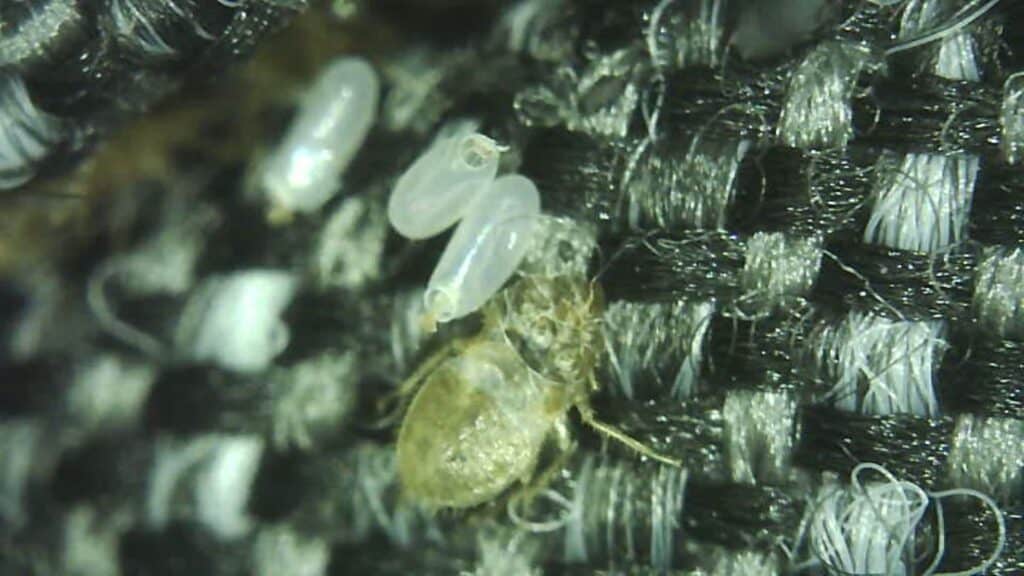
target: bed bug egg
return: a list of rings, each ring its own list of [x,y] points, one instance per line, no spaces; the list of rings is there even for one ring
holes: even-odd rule
[[[397,446],[398,470],[405,494],[419,504],[434,509],[443,507],[466,508],[489,501],[516,482],[529,480],[535,468],[541,448],[552,430],[559,428],[570,406],[570,397],[565,388],[528,370],[516,351],[507,342],[482,337],[442,363],[428,377],[410,405],[399,434]]]
[[[463,217],[472,203],[493,181],[497,172],[500,149],[495,141],[475,131],[475,125],[470,122],[460,122],[441,132],[427,151],[416,160],[396,182],[388,203],[388,217],[391,224],[399,234],[411,239],[424,239],[440,233]]]
[[[379,81],[371,65],[365,59],[348,57],[336,60],[325,69],[304,97],[297,115],[280,145],[271,153],[261,169],[260,183],[272,206],[272,211],[287,214],[294,212],[308,213],[316,211],[339,190],[341,176],[361,146],[376,117],[379,94]]]
[[[540,198],[536,187],[528,178],[514,174],[500,177],[487,189],[474,199],[447,246],[429,281],[424,297],[427,314],[433,320],[444,322],[465,316],[479,309],[513,274],[526,253],[540,212]]]

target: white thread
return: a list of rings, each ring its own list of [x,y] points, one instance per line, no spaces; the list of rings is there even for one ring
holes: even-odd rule
[[[672,568],[675,556],[676,544],[685,498],[685,490],[688,478],[688,470],[675,467],[659,466],[657,474],[652,480],[651,498],[652,514],[651,522],[650,563],[654,568],[665,571]]]
[[[541,576],[541,570],[534,565],[532,556],[535,548],[529,545],[524,545],[524,541],[520,532],[510,534],[497,531],[496,533],[482,532],[477,539],[477,561],[473,572],[461,572],[462,576]]]
[[[916,529],[928,505],[928,496],[921,488],[912,483],[899,481],[883,468],[872,463],[865,463],[857,466],[851,474],[851,486],[845,490],[836,486],[827,489],[816,505],[811,518],[810,533],[811,550],[831,574],[884,574],[888,576],[904,576],[912,573],[912,561],[909,548],[914,540]],[[859,477],[862,472],[869,469],[880,473],[888,482],[863,485]]]
[[[888,576],[902,576],[915,573],[914,545],[920,523],[930,502],[936,505],[936,553],[931,563],[923,572],[923,576],[967,576],[982,573],[997,560],[1006,544],[1005,521],[997,504],[988,496],[975,490],[958,489],[929,493],[911,482],[899,480],[883,467],[873,463],[861,463],[850,473],[850,487],[828,486],[805,521],[809,534],[810,549],[831,574],[839,575],[860,574],[884,574]],[[945,527],[940,499],[953,496],[971,496],[980,500],[991,509],[997,522],[998,536],[990,557],[980,565],[964,571],[935,573],[945,553]],[[860,478],[868,470],[883,476],[885,482],[864,483]],[[805,528],[803,523],[797,538],[798,545],[803,541]]]
[[[193,26],[193,30],[196,35],[205,40],[213,41],[217,40],[217,36],[213,33],[203,28],[200,21],[195,18],[191,18],[191,22]],[[176,1],[170,1],[165,4],[166,7],[174,13],[177,17],[183,21],[190,18],[190,15],[186,13],[184,9],[178,5]]]
[[[1008,164],[1018,164],[1024,157],[1024,72],[1018,72],[1008,77],[1004,84],[1003,97],[1000,113],[1000,121],[1003,152]]]
[[[968,34],[961,33],[946,38],[940,46],[936,68],[936,74],[941,77],[976,82],[980,80],[980,72],[977,66],[972,38]]]
[[[975,285],[973,297],[973,306],[977,319],[986,330],[999,337],[1018,337],[1024,335],[1024,252],[1019,248],[988,247],[984,251],[975,275]]]
[[[89,310],[96,320],[99,327],[110,335],[153,359],[162,356],[164,349],[164,345],[154,337],[120,319],[111,307],[106,296],[106,284],[118,271],[116,261],[107,261],[95,269],[88,279],[86,289],[86,298]]]
[[[828,395],[840,409],[876,415],[899,414],[912,414],[920,416],[937,416],[939,408],[933,385],[933,377],[946,346],[943,338],[944,326],[943,322],[924,322],[896,321],[880,317],[858,313],[852,313],[839,324],[825,327],[817,334],[814,350],[819,367],[833,385]]]
[[[159,15],[145,12],[136,5],[136,0],[112,0],[110,7],[111,19],[118,35],[124,43],[137,48],[148,57],[170,57],[175,55],[176,51],[163,39],[152,21],[153,17]],[[174,6],[175,0],[167,0],[169,6]],[[146,7],[146,11],[152,10]]]
[[[722,35],[724,31],[722,15],[724,2],[720,0],[700,0],[699,13],[693,18],[684,18],[684,22],[679,25],[682,29],[676,28],[671,35],[674,51],[675,66],[679,68],[690,66],[701,66],[716,67],[723,55],[722,44]]]
[[[743,292],[738,305],[744,309],[753,307],[755,312],[767,313],[778,307],[808,294],[817,280],[822,254],[821,239],[816,237],[795,237],[780,233],[757,232],[747,239],[745,263],[740,279]]]
[[[0,22],[0,31],[3,35],[0,39],[0,68],[5,68],[21,63],[39,54],[41,46],[45,46],[50,39],[56,35],[61,28],[75,28],[82,25],[83,16],[75,0],[51,0],[31,5],[31,14],[26,17],[12,30],[7,29],[11,24]]]
[[[321,287],[354,290],[362,288],[380,276],[384,247],[388,232],[388,225],[382,210],[362,197],[350,197],[342,201],[323,227],[318,244],[315,259],[315,274]]]
[[[426,133],[435,126],[442,112],[448,109],[448,104],[439,85],[445,80],[449,63],[445,62],[443,66],[437,66],[437,51],[419,50],[407,50],[390,58],[381,71],[387,80],[388,89],[381,110],[382,123],[389,131],[398,132],[409,130],[418,134]]]
[[[282,450],[287,449],[309,450],[313,447],[316,433],[325,429],[335,431],[342,427],[355,405],[358,380],[355,352],[349,351],[343,354],[325,353],[287,368],[275,371],[271,376],[269,386],[272,397],[272,414],[271,435],[275,448]]]
[[[508,49],[513,52],[527,52],[531,44],[531,33],[537,21],[545,17],[552,3],[534,0],[524,0],[517,3],[502,14],[501,27],[507,30],[508,37],[507,42]]]
[[[507,513],[510,519],[516,527],[531,533],[547,533],[562,529],[569,524],[573,509],[573,503],[559,493],[551,489],[545,489],[538,494],[554,504],[562,511],[559,517],[551,520],[527,520],[522,517],[518,509],[522,500],[521,496],[510,498],[507,504]]]
[[[754,550],[747,550],[735,551],[724,549],[718,553],[710,573],[713,576],[778,576],[780,573],[777,560],[774,555]]]
[[[179,295],[191,288],[195,280],[195,267],[200,255],[207,231],[220,221],[218,214],[208,206],[191,204],[185,207],[178,203],[164,209],[164,215],[158,231],[129,253],[112,257],[113,274],[118,286],[136,295],[168,294]]]
[[[124,359],[109,353],[95,355],[81,365],[75,367],[75,373],[72,385],[65,395],[64,401],[71,421],[89,431],[125,429],[135,425],[157,374],[154,366]]]
[[[10,526],[21,526],[26,519],[23,498],[31,477],[34,464],[41,459],[39,452],[44,432],[41,425],[34,420],[21,418],[8,420],[0,420],[0,519]]]
[[[982,5],[981,0],[974,0],[969,4],[964,6],[950,18],[948,23],[941,24],[934,30],[900,42],[886,49],[885,53],[888,57],[893,54],[916,48],[936,41],[943,40],[962,31],[993,8],[1001,0],[989,0]]]
[[[569,27],[561,27],[562,21],[572,11],[563,0],[523,0],[503,10],[497,29],[507,48],[510,52],[527,54],[534,59],[553,63],[562,62],[571,57],[576,37],[575,30]]]
[[[345,483],[338,495],[346,499],[344,513],[352,519],[345,525],[346,531],[343,539],[348,542],[364,542],[372,532],[382,532],[390,542],[400,548],[410,548],[415,538],[426,534],[426,539],[443,539],[432,515],[428,515],[408,502],[399,499],[396,457],[393,447],[371,443],[363,443],[356,447],[334,466],[335,473],[345,478]]]
[[[586,562],[588,558],[588,541],[585,531],[585,515],[592,512],[585,509],[585,498],[592,490],[591,481],[596,463],[594,457],[589,454],[584,457],[577,474],[572,494],[571,506],[565,531],[563,556],[566,561],[572,563]]]
[[[640,91],[632,79],[634,72],[636,54],[629,48],[624,48],[591,63],[577,79],[573,76],[571,85],[573,100],[571,108],[575,111],[569,119],[568,128],[605,136],[625,137],[640,98]],[[611,94],[607,94],[607,85],[610,81],[622,84],[621,90]],[[598,101],[594,102],[587,101],[592,97],[598,97]]]
[[[817,47],[794,69],[789,78],[786,98],[776,131],[779,141],[787,146],[801,148],[844,148],[853,136],[851,99],[860,71],[870,63],[870,52],[866,47],[857,44],[835,41],[823,43]]]
[[[668,6],[677,0],[661,0],[655,7],[650,16],[650,21],[647,32],[645,37],[650,58],[658,77],[662,77],[667,64],[661,61],[658,47],[657,36],[659,30],[662,17]]]
[[[148,357],[159,358],[165,353],[164,343],[118,317],[105,294],[112,280],[121,288],[134,295],[182,294],[194,285],[196,273],[196,265],[203,247],[204,234],[217,222],[218,215],[206,205],[184,207],[181,203],[175,201],[165,208],[159,230],[131,252],[113,256],[99,265],[89,277],[86,288],[86,300],[93,317],[105,332],[131,346]]]
[[[784,482],[788,478],[790,457],[795,439],[796,427],[795,420],[797,404],[795,399],[786,393],[745,391],[739,390],[728,394],[722,410],[725,433],[725,449],[731,479],[735,482],[748,484]]]
[[[252,562],[254,566],[254,576],[278,576],[284,574],[295,576],[325,576],[331,557],[329,543],[319,538],[305,536],[287,526],[274,526],[262,529],[256,538],[252,552]]]
[[[675,467],[642,465],[636,466],[587,454],[584,458],[576,475],[572,500],[567,500],[569,513],[564,528],[564,559],[568,562],[593,562],[598,559],[595,554],[612,554],[627,561],[648,564],[658,571],[671,569],[675,557],[688,475],[686,470]],[[635,508],[638,502],[647,502],[649,516],[643,518]],[[642,532],[637,529],[646,523],[648,531]],[[643,558],[640,551],[645,551],[648,556]]]
[[[396,489],[397,481],[394,450],[370,443],[360,443],[341,458],[332,462],[326,473],[338,475],[342,480],[338,493],[342,500],[342,510],[347,519],[343,541],[364,541],[373,531],[381,530],[394,542],[404,548],[408,543],[407,527],[402,525],[398,511],[389,509],[389,495]]]
[[[971,488],[990,494],[1001,501],[1007,501],[1024,491],[1024,421],[1010,418],[985,418],[964,414],[958,418],[947,462],[949,473],[948,477],[952,485]],[[960,382],[961,386],[972,386],[971,382]]]
[[[246,507],[264,447],[262,439],[257,437],[237,436],[227,436],[218,438],[195,481],[194,495],[198,519],[216,536],[224,540],[232,540],[242,537],[249,531],[251,523]]]
[[[625,494],[620,496],[619,490],[624,478],[624,469],[623,465],[608,464],[607,459],[595,470],[599,481],[610,474],[611,478],[603,503],[605,515],[603,524],[604,532],[604,550],[609,553],[614,550],[616,541],[615,534],[618,506],[619,501],[625,503],[623,512],[630,512],[633,500],[632,484],[627,477],[624,488]],[[632,533],[632,514],[623,514],[624,518],[622,523],[625,527],[625,554],[627,558],[635,558],[635,540]],[[596,532],[603,526],[599,520],[596,526],[591,528]]]
[[[412,368],[412,364],[427,336],[423,328],[421,320],[425,314],[425,310],[423,306],[423,289],[418,289],[397,294],[392,307],[389,335],[390,346],[394,367],[394,374],[396,378],[409,373]]]
[[[655,388],[674,399],[690,398],[695,390],[700,375],[705,337],[713,310],[712,302],[686,302],[641,304],[619,301],[611,304],[604,313],[602,327],[612,377],[616,385],[614,389],[630,399],[637,398],[639,380],[655,381]]]
[[[132,514],[126,510],[118,510],[112,511],[88,504],[77,504],[65,515],[60,535],[63,545],[60,555],[61,573],[71,576],[98,575],[120,576],[119,542],[124,532],[129,529],[133,521]]]
[[[951,79],[976,81],[980,78],[970,35],[962,30],[942,36],[934,69],[937,76]],[[935,24],[941,16],[946,4],[941,0],[913,0],[903,8],[899,37],[904,38],[915,35]]]
[[[32,101],[21,78],[13,75],[0,74],[0,190],[14,188],[24,183],[34,176],[37,163],[43,160],[50,152],[53,146],[61,139],[64,126],[60,120],[37,108]]]
[[[967,216],[979,168],[977,156],[960,154],[951,156],[924,154],[907,154],[897,169],[891,165],[891,160],[883,157],[878,166],[882,173],[880,184],[874,191],[874,206],[864,234],[864,242],[921,252],[936,253],[963,240],[965,236]]]
[[[297,288],[297,279],[288,272],[272,270],[253,269],[207,278],[192,294],[179,320],[175,336],[175,347],[186,358],[193,361],[211,361],[226,369],[244,373],[254,373],[266,369],[277,355],[284,351],[290,339],[288,327],[280,317],[291,301]]]
[[[181,483],[189,470],[193,469],[209,455],[215,447],[216,436],[205,436],[192,440],[184,440],[168,437],[159,437],[155,443],[153,461],[148,477],[143,514],[145,526],[154,529],[162,529],[173,520],[172,510],[175,506],[174,499]]]
[[[667,91],[667,85],[663,77],[658,77],[652,82],[652,86],[645,91],[645,97],[641,99],[641,112],[644,119],[648,134],[647,139],[651,146],[658,141],[657,127]],[[655,90],[656,97],[653,112],[649,108],[649,98],[647,97],[652,89]]]

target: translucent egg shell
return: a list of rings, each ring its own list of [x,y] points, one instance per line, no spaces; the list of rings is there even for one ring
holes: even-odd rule
[[[453,235],[430,279],[424,296],[427,312],[437,321],[444,322],[465,316],[477,310],[512,276],[529,247],[540,210],[540,198],[536,187],[528,178],[512,174],[497,179],[492,186],[476,198]]]
[[[399,234],[411,239],[424,239],[440,233],[462,218],[476,197],[485,191],[492,182],[497,172],[500,151],[496,143],[484,135],[474,132],[471,124],[466,124],[449,135],[441,135],[424,154],[420,156],[398,180],[389,199],[388,217],[391,224]]]

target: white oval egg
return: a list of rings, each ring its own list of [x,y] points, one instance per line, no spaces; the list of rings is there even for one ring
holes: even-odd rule
[[[540,198],[536,186],[528,178],[514,174],[499,178],[473,201],[448,244],[430,279],[424,296],[427,312],[434,320],[444,322],[465,316],[480,308],[513,274],[528,249],[540,210]]]
[[[421,239],[433,236],[447,229],[464,215],[476,196],[483,192],[493,180],[497,172],[500,149],[495,141],[474,131],[471,124],[467,124],[448,136],[441,135],[403,174],[396,183],[389,200],[388,217],[391,224],[399,234],[411,239]]]
[[[339,190],[342,175],[363,142],[376,117],[379,97],[379,80],[371,65],[363,58],[347,57],[336,60],[325,69],[304,97],[296,118],[282,141],[264,163],[259,180],[273,207],[287,211],[306,213],[316,211]]]

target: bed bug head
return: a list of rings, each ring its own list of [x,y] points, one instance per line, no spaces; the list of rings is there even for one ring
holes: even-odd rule
[[[603,299],[599,287],[581,276],[569,275],[553,276],[525,275],[507,289],[496,300],[490,322],[501,329],[506,337],[514,344],[530,367],[546,377],[562,383],[594,383],[594,371],[603,348],[600,320],[603,309]]]

